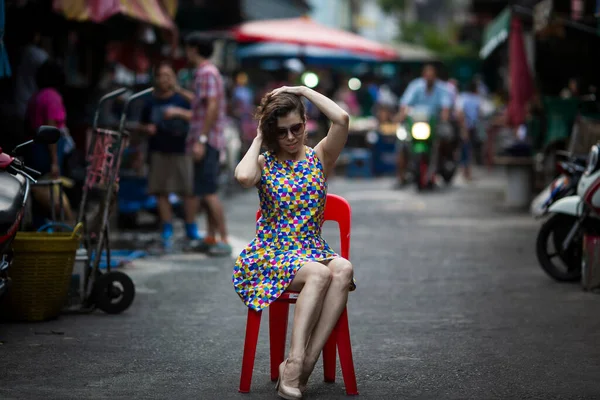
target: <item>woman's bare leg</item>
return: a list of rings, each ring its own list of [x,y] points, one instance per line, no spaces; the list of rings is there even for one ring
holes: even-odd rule
[[[294,278],[289,288],[290,291],[300,291],[295,307],[290,352],[284,373],[281,379],[288,387],[298,388],[300,375],[302,371],[305,357],[305,350],[310,336],[321,313],[324,298],[331,281],[331,272],[328,267],[316,262],[311,262],[302,266]]]
[[[303,380],[302,385],[305,385],[308,378],[312,372],[322,350],[346,305],[350,286],[352,280],[353,274],[352,264],[347,260],[343,258],[337,258],[330,261],[328,265],[332,275],[332,279],[324,299],[322,309],[318,320],[311,335],[305,352],[303,372]]]

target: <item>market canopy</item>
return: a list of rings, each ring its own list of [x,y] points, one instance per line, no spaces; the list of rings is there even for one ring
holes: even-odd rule
[[[101,23],[116,15],[122,15],[151,24],[158,27],[171,30],[176,27],[169,13],[173,12],[172,7],[171,0],[165,3],[159,0],[53,0],[53,10],[63,15],[66,19],[78,21],[91,21],[97,23]]]
[[[240,46],[237,51],[237,55],[242,61],[249,60],[267,58],[277,58],[281,59],[294,58],[301,58],[306,64],[341,64],[361,62],[378,62],[380,58],[368,54],[346,50],[335,49],[311,45],[302,45],[290,43],[274,42],[259,42]]]
[[[500,45],[507,40],[509,36],[511,16],[511,7],[506,7],[485,29],[483,35],[482,47],[479,54],[482,59],[486,58]]]
[[[315,22],[306,16],[301,18],[251,21],[233,27],[230,31],[234,39],[240,43],[263,42],[276,42],[294,44],[302,46],[318,46],[318,47],[359,53],[365,56],[375,57],[380,60],[390,60],[400,58],[398,52],[393,48],[365,38],[353,33],[328,27]]]

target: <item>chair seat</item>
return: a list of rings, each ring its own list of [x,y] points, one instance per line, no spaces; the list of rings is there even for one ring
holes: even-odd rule
[[[283,301],[293,303],[295,303],[300,293],[301,292],[291,291],[286,291],[276,300],[279,301]]]

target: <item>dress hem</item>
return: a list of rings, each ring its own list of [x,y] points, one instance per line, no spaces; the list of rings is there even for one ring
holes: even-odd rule
[[[241,300],[246,307],[255,311],[260,312],[264,310],[269,307],[272,303],[276,302],[288,289],[292,282],[290,282],[273,300],[269,302],[264,304],[263,307],[258,308],[251,302],[247,303],[241,295],[236,291]],[[296,275],[303,265],[310,262],[315,262],[330,261],[339,258],[344,258],[337,253],[331,256],[311,260],[304,263],[297,269],[294,275]]]

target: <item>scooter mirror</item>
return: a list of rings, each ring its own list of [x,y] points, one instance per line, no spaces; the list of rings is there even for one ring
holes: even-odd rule
[[[57,143],[60,138],[61,133],[59,129],[55,127],[51,126],[40,126],[37,131],[35,139],[35,143],[52,144]]]

